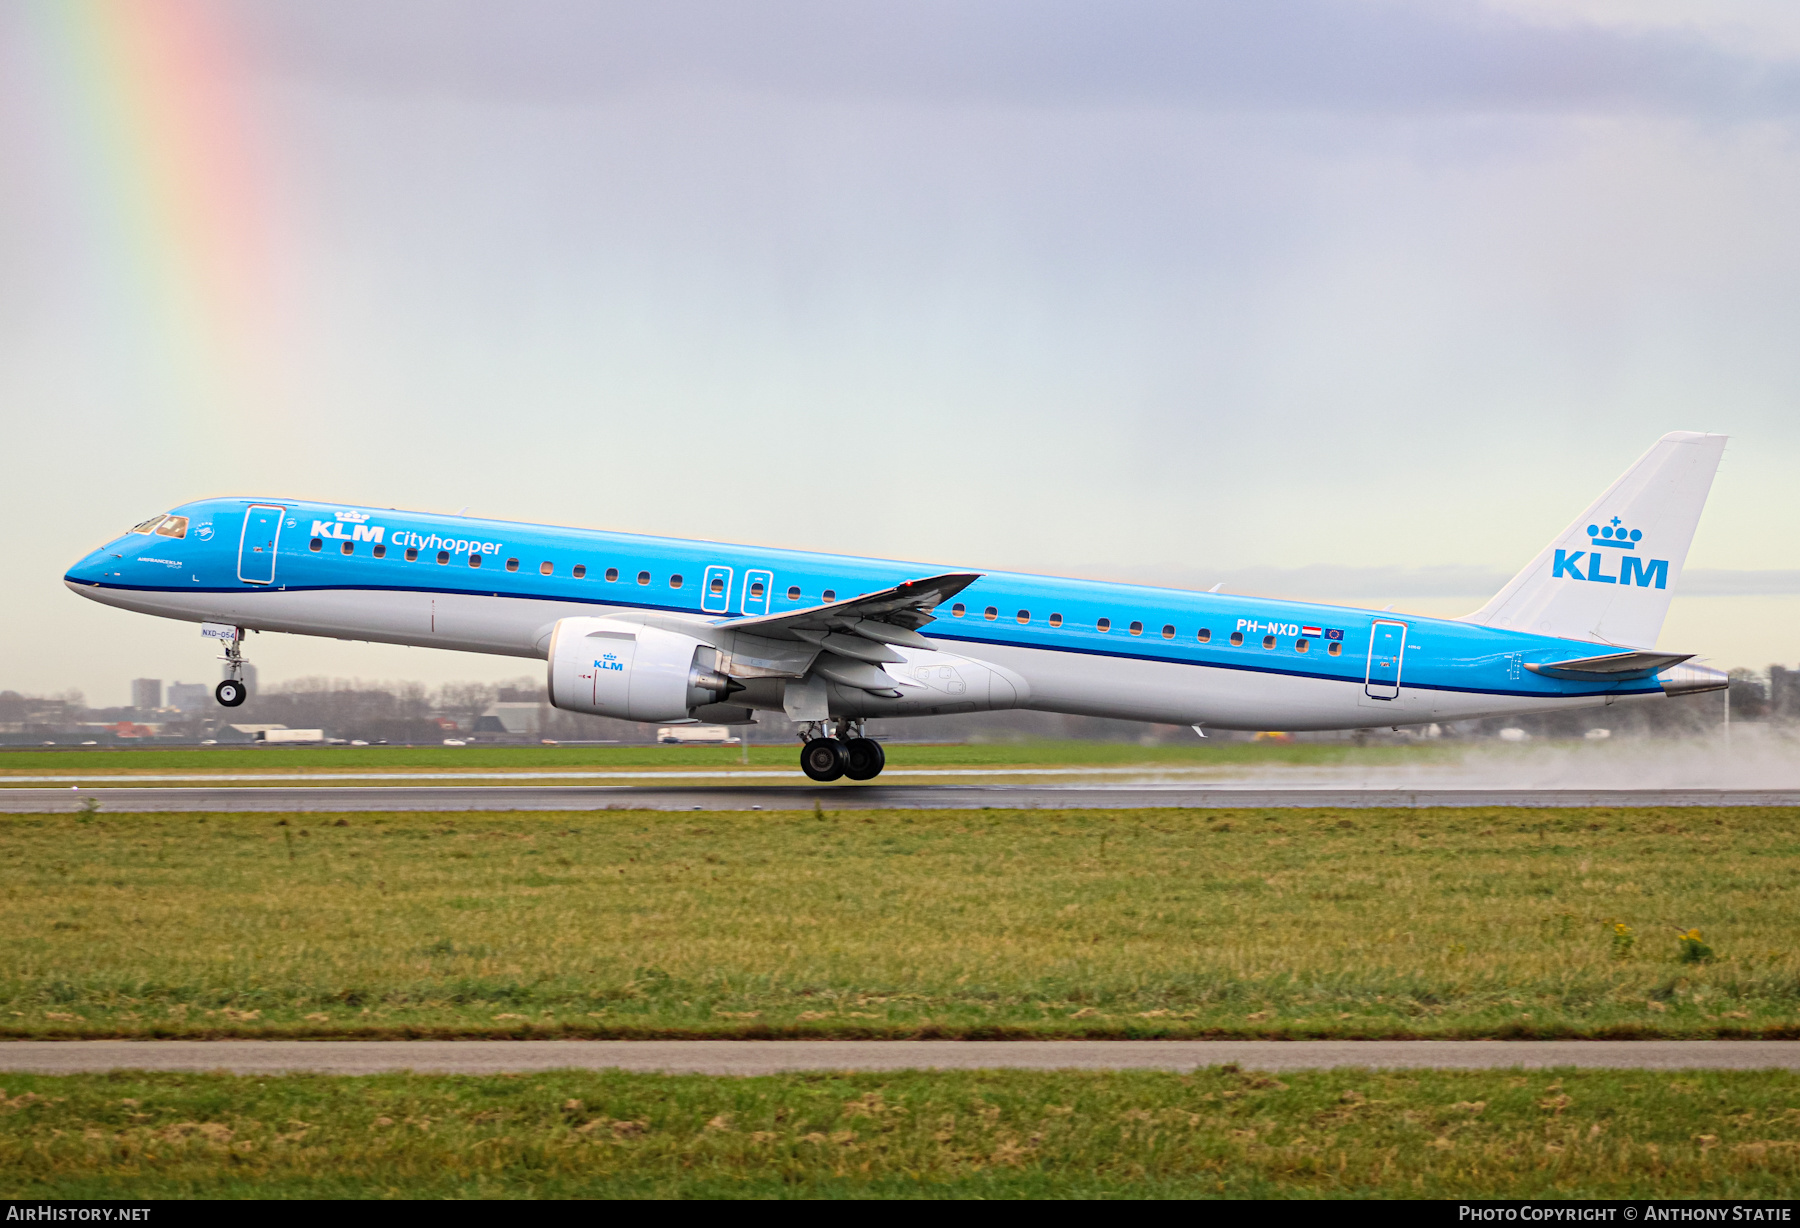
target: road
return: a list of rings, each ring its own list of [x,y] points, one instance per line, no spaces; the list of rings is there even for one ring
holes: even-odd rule
[[[364,1074],[412,1070],[423,1073],[494,1074],[570,1068],[741,1075],[816,1070],[979,1069],[1144,1069],[1182,1071],[1234,1062],[1250,1070],[1287,1071],[1344,1067],[1473,1069],[1571,1067],[1625,1069],[1800,1069],[1800,1041],[695,1041],[275,1041],[0,1041],[0,1071],[63,1074],[129,1069],[194,1072]]]
[[[811,810],[817,805],[826,809],[982,809],[1303,808],[1800,806],[1800,789],[1562,789],[1263,787],[1182,784],[982,785],[870,785],[804,786],[329,786],[256,786],[61,788],[0,788],[0,813],[67,812],[91,797],[109,812],[314,812],[645,809],[650,810]]]

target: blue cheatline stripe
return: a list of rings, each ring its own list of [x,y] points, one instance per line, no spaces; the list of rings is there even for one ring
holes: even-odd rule
[[[423,586],[372,585],[343,585],[273,586],[248,589],[237,587],[199,587],[185,588],[74,581],[87,587],[174,594],[201,593],[248,595],[284,592],[405,592],[554,602],[705,616],[706,612],[685,607],[619,599],[469,590]],[[1361,675],[1344,675],[1266,665],[1213,660],[1199,660],[1063,644],[1049,644],[1000,638],[983,638],[932,631],[928,638],[978,646],[991,645],[1038,651],[1102,657],[1281,676],[1359,685],[1366,681]],[[1405,681],[1402,686],[1412,690],[1530,699],[1584,699],[1599,695],[1651,695],[1660,693],[1660,686],[1652,685],[1627,690],[1559,691],[1532,691],[1461,686]],[[714,625],[729,626],[729,620],[714,620]]]

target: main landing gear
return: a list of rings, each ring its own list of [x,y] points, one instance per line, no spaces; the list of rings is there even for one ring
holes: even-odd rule
[[[869,780],[879,775],[885,765],[885,754],[879,743],[865,736],[862,722],[845,719],[837,722],[838,728],[835,736],[826,736],[826,722],[810,722],[803,729],[804,745],[801,752],[801,768],[808,777],[818,782],[830,782],[846,777],[852,780]]]
[[[223,707],[234,708],[243,704],[248,696],[248,688],[241,678],[245,662],[241,648],[241,641],[244,633],[241,627],[235,629],[236,635],[225,641],[225,655],[220,659],[226,662],[230,676],[219,683],[215,690],[215,699]]]

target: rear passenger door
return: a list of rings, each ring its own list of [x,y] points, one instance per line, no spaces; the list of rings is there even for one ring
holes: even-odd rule
[[[1397,621],[1377,620],[1372,626],[1364,694],[1371,699],[1390,701],[1398,698],[1407,628],[1406,624]]]

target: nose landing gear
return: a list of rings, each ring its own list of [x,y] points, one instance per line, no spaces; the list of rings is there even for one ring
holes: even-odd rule
[[[810,722],[803,729],[804,743],[801,754],[801,769],[811,779],[824,783],[847,777],[852,780],[870,780],[879,775],[885,766],[885,754],[880,744],[864,735],[863,722],[847,720],[839,721],[836,736],[826,736],[826,722]]]
[[[215,687],[215,698],[222,707],[233,708],[242,705],[248,697],[248,688],[241,678],[245,663],[241,648],[243,628],[233,627],[230,635],[222,634],[218,636],[225,644],[225,653],[221,658],[227,665],[230,676]]]

